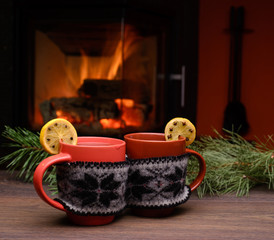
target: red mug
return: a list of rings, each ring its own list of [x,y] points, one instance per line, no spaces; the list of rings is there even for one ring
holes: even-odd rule
[[[60,153],[45,159],[39,164],[34,173],[33,179],[34,187],[41,199],[53,207],[65,212],[70,220],[74,223],[80,225],[102,225],[107,224],[113,221],[116,213],[121,212],[126,206],[126,202],[124,198],[127,178],[128,165],[125,159],[125,143],[123,140],[103,137],[78,137],[77,145],[71,145],[60,142]],[[58,199],[52,199],[45,193],[42,183],[44,174],[51,165],[56,165],[57,173]]]
[[[130,210],[136,215],[148,217],[161,217],[170,215],[174,210],[176,206],[188,200],[189,194],[201,184],[206,172],[206,164],[204,159],[198,152],[186,148],[186,143],[184,138],[173,141],[166,141],[164,134],[160,133],[133,133],[123,136],[126,143],[126,153],[130,163],[128,189],[133,185],[135,192],[129,192],[128,206],[134,205]],[[189,154],[195,156],[199,163],[199,173],[193,182],[188,186],[185,185],[187,162]],[[178,194],[181,190],[181,196]]]

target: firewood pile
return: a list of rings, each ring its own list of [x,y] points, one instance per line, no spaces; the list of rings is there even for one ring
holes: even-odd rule
[[[111,119],[125,121],[121,126],[126,128],[128,123],[130,125],[123,116],[134,118],[140,121],[140,126],[144,125],[146,120],[149,118],[149,114],[152,110],[152,106],[149,102],[149,97],[146,93],[147,87],[141,84],[132,82],[129,84],[124,84],[123,81],[117,80],[98,80],[86,79],[82,85],[78,90],[78,96],[69,98],[65,97],[56,97],[43,101],[40,105],[40,111],[45,122],[57,117],[64,117],[71,121],[77,127],[93,134],[96,132],[100,132],[105,127],[101,125],[100,120],[105,119]],[[133,103],[131,106],[120,104],[124,101],[117,101],[117,99],[130,99]],[[139,94],[135,94],[136,91]]]

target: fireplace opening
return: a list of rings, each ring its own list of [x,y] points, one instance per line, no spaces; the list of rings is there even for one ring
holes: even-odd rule
[[[31,124],[35,128],[56,117],[65,118],[72,122],[80,132],[94,135],[124,132],[134,129],[144,131],[156,127],[156,86],[157,56],[157,38],[154,34],[143,36],[133,25],[125,24],[121,19],[121,23],[95,24],[83,24],[61,23],[44,31],[35,29],[34,78],[34,117]]]
[[[35,131],[40,130],[42,125],[50,119],[58,117],[66,118],[72,122],[80,135],[122,136],[126,133],[136,131],[163,131],[166,122],[170,119],[177,116],[185,116],[195,124],[197,91],[197,57],[198,1],[189,1],[173,0],[169,2],[139,1],[123,0],[114,2],[109,0],[91,1],[53,1],[13,0],[14,6],[14,65],[12,94],[13,98],[12,109],[12,125],[30,128]]]

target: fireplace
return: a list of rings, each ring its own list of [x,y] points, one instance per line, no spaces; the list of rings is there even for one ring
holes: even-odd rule
[[[177,5],[168,6],[164,3],[155,4],[142,1],[115,1],[105,1],[41,1],[14,1],[15,5],[16,44],[15,81],[17,87],[13,90],[15,98],[15,119],[20,125],[27,126],[34,130],[39,130],[43,124],[53,118],[60,117],[65,118],[73,123],[80,135],[121,136],[126,133],[136,131],[154,131],[161,130],[168,119],[177,115],[183,115],[195,121],[196,86],[195,61],[189,52],[196,43],[192,43],[187,47],[183,44],[190,38],[185,36],[189,28],[183,28],[188,21],[192,11],[186,11],[191,4],[176,0]],[[175,19],[185,19],[180,29]],[[185,73],[188,73],[190,81],[185,81]],[[177,11],[177,7],[181,7],[183,12]],[[183,42],[178,41],[183,34]],[[189,66],[185,72],[186,61]]]
[[[78,23],[72,22],[61,22],[50,26],[46,23],[40,23],[35,30],[34,79],[34,117],[31,122],[33,127],[40,126],[51,119],[58,117],[66,118],[76,126],[78,132],[95,135],[115,134],[133,129],[145,131],[156,126],[156,112],[157,100],[156,95],[157,83],[156,79],[158,46],[161,41],[155,32],[150,34],[142,33],[131,24],[125,24],[123,17],[117,23],[113,21],[105,23],[82,22]]]

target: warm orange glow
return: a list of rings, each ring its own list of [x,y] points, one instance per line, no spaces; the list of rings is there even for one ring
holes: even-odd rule
[[[71,115],[67,113],[60,110],[57,110],[56,112],[57,118],[62,118],[67,120],[71,122],[72,122],[73,119]]]
[[[126,128],[124,127],[129,126],[139,127],[141,126],[144,120],[143,112],[138,108],[135,105],[134,101],[131,99],[116,99],[115,102],[117,103],[118,107],[121,112],[121,114],[120,118],[116,119],[103,119],[99,120],[100,123],[103,129],[107,129],[111,128],[113,129]],[[61,110],[57,110],[56,112],[57,118],[63,118],[75,124],[87,124],[87,125],[91,124],[94,120],[92,113],[89,119],[85,121],[78,116]]]
[[[123,107],[129,108],[133,108],[134,106],[134,100],[130,99],[115,99],[115,103],[116,103],[119,109],[121,109]]]
[[[81,60],[80,71],[80,76],[81,84],[83,84],[84,78],[85,80],[88,76],[88,68],[89,70],[88,66],[89,62],[88,64],[88,55],[87,57],[85,53],[82,49],[81,51],[82,58],[81,56],[81,58],[82,62]]]
[[[115,101],[121,113],[121,114],[120,118],[114,119],[103,119],[99,120],[100,123],[103,129],[107,129],[110,128],[115,129],[124,128],[127,126],[131,126],[140,127],[142,124],[144,120],[143,112],[138,108],[135,105],[134,101],[131,99],[116,99]],[[60,110],[56,111],[57,118],[63,118],[71,122],[71,123],[82,124],[87,124],[87,125],[91,124],[94,120],[94,118],[92,114],[88,120],[84,120],[80,118],[80,116]]]
[[[134,100],[130,99],[115,99],[116,104],[117,104],[119,109],[121,112],[121,119],[115,120],[117,119],[101,119],[100,122],[103,128],[115,128],[113,129],[119,128],[123,128],[127,126],[129,126],[140,127],[142,124],[144,120],[143,112],[138,108],[135,105]]]
[[[56,112],[57,118],[62,118],[67,120],[71,122],[72,123],[80,124],[81,123],[88,124],[94,121],[93,115],[91,113],[90,119],[89,117],[88,121],[85,121],[78,116],[73,116],[69,113],[61,110],[57,110]]]
[[[122,78],[121,73],[122,63],[128,58],[135,52],[138,51],[138,44],[136,44],[141,38],[136,32],[134,28],[130,25],[126,25],[124,31],[124,39],[121,39],[121,33],[118,31],[115,37],[114,35],[112,40],[110,38],[112,46],[106,44],[103,50],[102,56],[100,57],[89,56],[83,51],[81,51],[80,75],[81,81],[81,85],[85,79],[105,79],[109,80],[120,79]],[[114,45],[115,51],[112,53],[113,45]],[[121,55],[123,51],[123,56]]]
[[[101,119],[100,122],[103,128],[103,129],[110,128],[114,129],[118,129],[122,127],[122,123],[121,120],[113,119]]]
[[[124,121],[126,126],[130,126],[139,127],[141,126],[144,120],[143,113],[140,109],[132,108],[123,108],[122,113],[122,117],[121,117],[123,121]]]
[[[41,76],[47,76],[42,82],[48,86],[39,86],[36,92],[36,109],[39,109],[39,104],[44,101],[52,98],[67,97],[65,98],[79,97],[79,90],[85,79],[89,79],[120,80],[125,78],[132,81],[144,81],[143,75],[145,74],[142,61],[147,61],[140,52],[140,40],[142,39],[133,27],[125,25],[124,39],[121,39],[121,32],[117,32],[117,36],[112,36],[111,41],[106,41],[106,45],[102,51],[102,56],[93,56],[89,55],[82,50],[80,56],[65,56],[46,36],[41,33],[39,40],[43,37],[44,41],[42,43],[46,42],[48,47],[50,45],[53,52],[58,51],[58,58],[54,59],[47,57],[45,62],[40,60],[38,65],[41,67]],[[103,129],[113,128],[114,129],[124,128],[129,126],[140,127],[145,122],[144,112],[141,106],[135,103],[133,99],[123,99],[119,98],[114,100],[119,110],[119,117],[114,119],[97,119],[101,117],[93,115],[93,109],[90,110],[90,118],[82,119],[80,113],[75,113],[70,109],[68,113],[63,110],[55,109],[57,118],[63,118],[74,124],[83,124],[92,125],[94,121],[99,121]],[[127,65],[136,70],[133,75],[131,71],[126,73],[122,76],[124,68],[123,63],[128,59]],[[56,62],[64,64],[61,66],[58,65],[58,69],[54,73],[48,70],[53,68],[44,68],[50,64],[56,65]],[[43,119],[39,110],[35,110],[35,116],[36,122],[42,123]],[[48,56],[47,51],[43,54]],[[41,90],[43,93],[43,97],[41,97]],[[40,79],[37,74],[37,80]],[[86,96],[81,95],[84,99]],[[50,72],[50,77],[47,77]],[[96,101],[101,100],[96,98]]]

